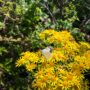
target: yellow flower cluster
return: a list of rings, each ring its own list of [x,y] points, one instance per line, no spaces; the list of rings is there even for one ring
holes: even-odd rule
[[[58,32],[54,30],[45,30],[39,34],[41,40],[44,40],[42,41],[47,42],[51,44],[52,43],[56,44],[57,43],[62,43],[66,44],[66,42],[73,40],[74,40],[74,39],[70,33],[71,32],[65,31]]]
[[[25,66],[28,71],[32,71],[32,69],[33,69],[38,65],[36,64],[39,60],[39,58],[37,54],[36,53],[27,51],[28,52],[23,52],[21,55],[23,56],[19,57],[21,58],[17,60],[16,65],[18,67],[24,65],[25,65]]]
[[[69,55],[75,55],[77,51],[78,53],[79,49],[78,51],[79,46],[78,43],[76,43],[73,37],[70,33],[71,32],[65,31],[67,30],[59,32],[54,30],[46,30],[44,31],[39,34],[40,38],[43,42],[47,44],[47,42],[49,46],[50,45],[52,44],[56,47],[60,47],[65,50],[64,51],[67,55],[71,56]]]
[[[84,88],[86,84],[85,85],[83,78],[84,80],[84,76],[83,74],[85,70],[90,69],[90,44],[85,42],[81,42],[77,43],[74,39],[72,35],[67,31],[63,31],[59,32],[54,30],[45,30],[39,34],[40,38],[43,41],[41,42],[48,43],[50,45],[54,44],[53,45],[53,49],[51,53],[51,58],[46,59],[45,57],[40,50],[36,52],[29,52],[29,51],[22,53],[20,58],[17,60],[16,65],[18,67],[23,65],[24,67],[25,65],[26,70],[32,72],[35,68],[34,77],[33,75],[34,79],[32,82],[32,87],[36,90],[85,90],[85,88]],[[88,90],[87,88],[86,90]]]
[[[81,57],[80,55],[76,56],[75,57],[74,59],[77,64],[78,64],[79,68],[80,69],[84,70],[85,69],[90,69],[90,50],[88,51],[86,51]]]
[[[73,90],[71,89],[77,90],[75,89],[76,87],[77,89],[78,90],[82,90],[81,89],[82,86],[80,86],[84,83],[82,82],[83,76],[81,75],[79,76],[75,73],[70,72],[64,69],[60,69],[55,71],[54,67],[49,67],[42,69],[38,71],[35,75],[35,81],[34,79],[32,86],[37,88],[38,86],[38,89],[43,90],[67,90],[69,89]]]

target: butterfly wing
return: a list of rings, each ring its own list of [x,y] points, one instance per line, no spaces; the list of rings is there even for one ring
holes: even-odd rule
[[[46,47],[45,49],[41,50],[42,54],[47,60],[51,58],[50,48]]]

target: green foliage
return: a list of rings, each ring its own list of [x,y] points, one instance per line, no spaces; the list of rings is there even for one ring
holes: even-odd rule
[[[7,52],[6,48],[4,47],[0,47],[0,54],[1,56],[3,52]]]
[[[0,22],[0,29],[5,28],[5,27],[4,23]]]
[[[90,22],[89,17],[90,11],[89,6],[90,8],[90,1],[88,0],[87,1],[83,0],[59,0],[0,0],[0,69],[2,73],[0,77],[1,81],[0,82],[0,88],[5,89],[10,89],[14,90],[16,89],[27,90],[28,85],[29,81],[27,81],[28,77],[28,72],[27,74],[23,67],[20,69],[15,68],[15,62],[19,56],[21,52],[28,50],[35,51],[36,51],[39,49],[46,48],[44,47],[48,46],[41,42],[38,36],[39,32],[40,32],[46,29],[54,29],[58,31],[65,30],[66,30],[70,31],[77,41],[86,41],[84,40],[90,41],[89,35],[90,33]]]
[[[90,27],[89,26],[90,26],[90,0],[74,0],[73,3],[75,5],[78,14],[78,17],[80,21],[79,22],[75,22],[76,26],[78,26],[81,32],[85,33],[85,36],[86,36],[86,40],[90,42],[90,36],[89,36],[90,35]],[[89,38],[88,38],[89,37]]]

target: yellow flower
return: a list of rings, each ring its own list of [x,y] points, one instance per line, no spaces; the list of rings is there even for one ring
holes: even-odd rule
[[[31,85],[35,88],[38,88],[38,90],[46,90],[44,88],[46,87],[46,83],[42,82],[43,81],[39,80],[37,81]]]
[[[52,57],[51,60],[52,62],[56,62],[63,61],[61,62],[67,61],[66,57],[64,55],[61,51],[57,51],[55,49],[52,53]]]
[[[43,68],[42,70],[38,70],[37,74],[36,72],[35,74],[36,75],[34,75],[36,79],[37,79],[43,76],[44,74]]]
[[[64,81],[60,84],[62,85],[62,89],[64,90],[65,89],[66,90],[70,87],[68,81]]]
[[[52,80],[53,81],[55,82],[59,80],[59,78],[57,76],[53,75]]]
[[[29,59],[31,54],[29,53],[31,52],[28,51],[24,52],[20,55],[23,55],[23,59],[28,60]]]
[[[44,63],[42,62],[46,62],[46,58],[43,56],[41,56],[39,62]]]
[[[79,76],[74,76],[71,82],[72,84],[72,86],[77,86],[79,89],[81,86],[81,80],[77,77]],[[82,79],[82,81],[83,81],[83,80]]]
[[[48,29],[45,30],[39,34],[40,39],[43,40],[44,40],[48,37],[55,34],[56,31],[52,29],[50,29],[46,30]]]
[[[72,73],[68,73],[66,77],[67,77],[67,80],[72,80],[73,78],[73,74]]]
[[[27,71],[31,71],[36,68],[36,64],[26,64],[26,69]]]
[[[50,61],[49,64],[50,67],[54,67],[55,65],[55,63]]]
[[[84,56],[90,60],[90,50],[89,50],[85,52],[84,55]]]
[[[18,67],[25,64],[26,62],[26,60],[22,58],[21,58],[19,59],[18,59],[16,63],[16,67]]]
[[[39,58],[37,53],[26,51],[28,52],[24,52],[20,55],[23,55],[20,57],[21,58],[17,60],[16,66],[20,66],[26,64],[30,62],[31,64],[31,62],[35,63],[39,61]]]
[[[75,56],[74,60],[78,62],[80,62],[81,58],[78,54],[77,56]]]
[[[61,74],[65,75],[67,73],[64,69],[60,69],[59,72]]]

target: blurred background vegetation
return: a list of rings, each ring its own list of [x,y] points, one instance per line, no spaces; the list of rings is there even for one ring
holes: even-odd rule
[[[0,90],[27,90],[27,86],[31,83],[28,81],[28,74],[22,66],[20,70],[15,67],[15,63],[19,56],[21,52],[28,50],[32,50],[31,51],[43,48],[40,44],[39,42],[38,35],[39,32],[46,29],[55,29],[58,31],[62,30],[66,30],[70,31],[75,38],[77,42],[79,41],[83,41],[90,42],[90,0],[0,0]],[[90,77],[89,75],[86,77]]]

